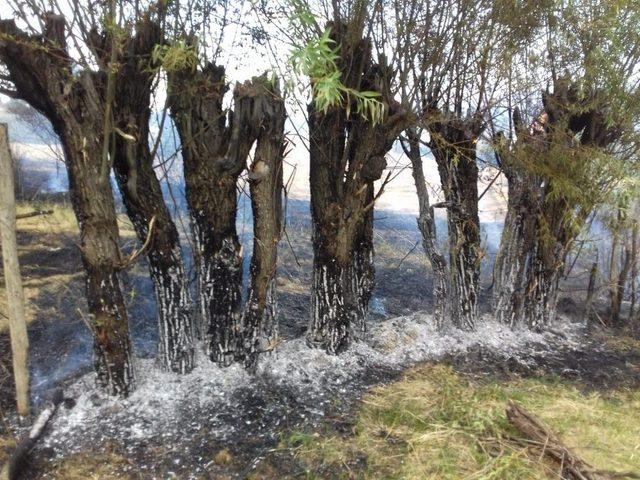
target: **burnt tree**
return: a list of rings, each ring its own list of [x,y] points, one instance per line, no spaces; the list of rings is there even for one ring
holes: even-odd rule
[[[514,327],[523,314],[522,280],[529,262],[536,229],[536,217],[539,206],[539,191],[534,187],[541,184],[541,179],[534,173],[525,167],[520,158],[529,156],[541,144],[540,128],[535,124],[529,133],[525,127],[519,109],[515,108],[512,116],[517,140],[512,146],[500,131],[496,136],[494,146],[499,166],[508,181],[508,203],[499,250],[494,263],[494,295],[493,302],[495,313],[499,321]]]
[[[160,184],[154,170],[154,159],[149,143],[149,122],[151,114],[151,98],[156,69],[152,57],[153,49],[164,41],[160,23],[145,12],[137,23],[134,35],[127,31],[119,37],[118,64],[115,79],[115,93],[112,106],[114,130],[111,134],[114,171],[124,205],[140,242],[144,244],[150,234],[150,242],[146,254],[156,296],[158,331],[158,360],[164,369],[178,373],[188,373],[194,366],[193,324],[190,313],[190,299],[183,261],[179,235],[163,197]],[[92,30],[92,45],[102,63],[102,67],[106,70],[110,57],[111,36]],[[148,231],[153,218],[153,231]]]
[[[260,333],[272,328],[265,310],[272,308],[272,278],[275,272],[275,247],[279,232],[279,202],[276,198],[282,183],[281,171],[284,110],[276,90],[272,89],[264,77],[236,85],[233,94],[233,111],[228,111],[221,105],[228,86],[224,80],[224,67],[208,64],[202,70],[192,69],[170,73],[169,78],[169,99],[172,115],[181,139],[187,200],[192,220],[196,250],[195,257],[198,273],[199,306],[208,354],[211,360],[226,365],[254,354]],[[259,136],[260,139],[250,177],[254,198],[253,203],[259,246],[256,250],[257,256],[252,263],[252,277],[249,295],[249,311],[244,316],[241,301],[242,273],[242,251],[236,229],[238,177],[246,167],[249,152]]]
[[[333,41],[339,46],[336,65],[341,74],[341,81],[347,89],[377,91],[385,108],[384,118],[378,124],[355,113],[355,106],[336,105],[324,110],[318,109],[314,101],[308,106],[310,157],[311,210],[313,225],[313,250],[312,308],[307,340],[309,345],[323,348],[330,353],[337,353],[347,347],[354,333],[362,331],[373,284],[373,265],[372,216],[376,195],[373,190],[373,183],[380,178],[386,164],[385,156],[406,124],[407,115],[390,94],[391,73],[382,60],[379,64],[372,60],[370,39],[362,37],[362,26],[356,23],[329,22],[327,28]]]
[[[276,285],[277,249],[283,226],[283,159],[286,145],[284,132],[286,115],[284,102],[280,94],[277,83],[273,84],[264,76],[252,80],[254,102],[252,118],[258,132],[256,146],[248,177],[253,215],[253,250],[250,266],[250,277],[246,303],[243,310],[242,327],[242,345],[238,350],[237,357],[250,366],[254,364],[260,352],[271,349],[278,336],[276,313]]]
[[[453,324],[460,328],[469,330],[475,327],[479,286],[480,264],[482,257],[480,242],[480,223],[478,213],[478,169],[476,161],[476,144],[485,127],[481,114],[463,118],[460,112],[440,111],[436,106],[430,106],[427,111],[426,125],[430,135],[429,147],[436,161],[443,191],[448,220],[449,264],[449,292],[450,314]]]
[[[598,190],[573,196],[570,190],[562,187],[564,179],[585,178],[582,189],[588,189],[590,171],[597,164],[591,161],[619,138],[620,130],[617,126],[607,126],[606,105],[597,90],[583,92],[565,77],[554,81],[554,91],[543,93],[543,111],[529,129],[522,128],[518,112],[513,112],[518,135],[515,147],[507,156],[500,155],[510,171],[507,175],[510,199],[508,206],[507,218],[494,273],[496,280],[495,300],[501,318],[512,324],[519,321],[533,329],[540,330],[555,318],[559,284],[566,260],[575,240],[598,201]]]
[[[23,99],[48,118],[60,140],[64,151],[72,204],[80,231],[80,251],[86,275],[86,290],[89,313],[89,320],[94,340],[94,362],[98,384],[110,394],[126,396],[135,388],[127,316],[117,271],[122,267],[117,220],[109,177],[109,159],[103,155],[103,133],[104,119],[103,98],[106,80],[104,72],[85,69],[78,71],[66,45],[66,23],[62,15],[46,14],[43,35],[30,35],[18,29],[12,20],[0,20],[0,59],[9,72],[10,80],[15,86],[17,97]]]
[[[434,274],[434,311],[433,315],[437,327],[441,327],[444,323],[447,312],[447,306],[449,278],[446,260],[437,247],[436,227],[434,209],[431,205],[422,163],[422,155],[420,149],[420,136],[417,128],[410,128],[406,130],[407,138],[402,140],[403,150],[412,163],[412,173],[419,203],[419,214],[417,222],[422,238],[422,246],[431,264]]]

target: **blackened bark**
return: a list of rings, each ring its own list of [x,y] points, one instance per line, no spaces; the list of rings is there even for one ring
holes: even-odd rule
[[[585,324],[589,332],[592,327],[592,320],[594,313],[592,310],[593,306],[593,302],[596,292],[596,284],[598,272],[598,268],[597,255],[596,257],[596,261],[593,262],[590,272],[586,298],[584,310]]]
[[[402,145],[412,165],[412,172],[419,202],[419,214],[417,222],[422,238],[422,246],[431,264],[433,272],[434,317],[435,323],[438,328],[442,327],[447,313],[448,285],[448,276],[446,260],[437,247],[436,225],[435,221],[434,210],[430,203],[429,195],[423,169],[419,133],[413,128],[406,130],[407,136],[407,145]]]
[[[478,169],[476,161],[476,143],[484,128],[483,120],[478,116],[463,119],[449,112],[444,114],[432,107],[428,124],[431,140],[429,145],[437,164],[447,208],[449,244],[450,303],[451,307],[450,312],[453,324],[462,329],[475,329],[481,256],[480,237],[480,225],[478,213]]]
[[[630,268],[631,270],[630,291],[631,301],[628,318],[628,322],[631,326],[634,317],[637,298],[637,288],[638,266],[638,247],[639,225],[635,221],[632,228],[631,243],[631,264]]]
[[[338,353],[349,345],[354,333],[363,332],[368,303],[373,286],[372,208],[375,198],[372,185],[381,175],[386,165],[385,156],[399,133],[406,125],[407,116],[389,93],[392,74],[383,61],[377,64],[372,61],[370,40],[362,38],[361,26],[331,21],[327,26],[333,39],[340,48],[336,63],[341,72],[341,80],[347,88],[378,91],[381,95],[378,99],[386,106],[385,118],[376,124],[356,114],[349,116],[348,112],[357,110],[355,105],[330,107],[327,111],[319,111],[313,103],[309,105],[311,212],[313,224],[313,245],[314,251],[311,318],[307,334],[308,345],[324,348],[328,353]]]
[[[524,294],[524,301],[523,312],[526,324],[532,329],[536,331],[540,331],[547,325],[555,320],[557,309],[557,304],[559,288],[559,282],[564,264],[549,265],[540,252],[540,244],[534,250],[527,272]],[[555,253],[554,259],[558,259],[559,253]]]
[[[87,275],[86,289],[89,312],[89,322],[94,338],[94,361],[98,383],[108,394],[126,396],[135,388],[127,317],[117,273],[122,263],[118,242],[119,236],[114,203],[107,168],[105,176],[104,159],[102,154],[103,138],[103,110],[104,74],[86,71],[73,75],[74,68],[66,47],[65,36],[66,25],[63,17],[48,13],[45,18],[44,35],[30,36],[19,30],[12,20],[0,21],[0,32],[3,37],[0,47],[0,58],[7,68],[20,98],[31,104],[49,119],[63,146],[73,209],[79,225],[81,258]]]
[[[155,76],[152,57],[153,48],[164,40],[160,24],[145,14],[137,24],[135,35],[121,39],[122,45],[119,54],[119,68],[116,74],[115,99],[112,109],[116,130],[112,135],[114,156],[113,161],[114,170],[125,208],[140,242],[144,244],[148,236],[151,220],[155,218],[151,241],[147,253],[150,275],[154,285],[157,306],[158,340],[157,360],[164,369],[178,373],[189,373],[194,365],[193,324],[190,313],[190,300],[178,232],[163,197],[161,187],[154,170],[152,154],[149,144],[149,122],[151,114],[150,106],[153,80]],[[106,65],[109,57],[107,46],[111,43],[110,39],[93,31],[93,46]]]
[[[611,322],[613,326],[622,327],[622,323],[621,313],[622,305],[625,295],[626,287],[629,275],[631,269],[632,255],[627,245],[625,247],[621,253],[621,257],[622,267],[618,276],[616,279],[617,286],[615,299],[612,305]]]
[[[286,115],[284,103],[277,84],[271,85],[265,77],[253,78],[254,100],[254,114],[252,118],[259,124],[255,127],[259,131],[255,151],[249,174],[249,183],[253,215],[253,250],[250,267],[250,280],[246,304],[244,308],[242,326],[242,346],[238,354],[248,367],[256,363],[259,352],[270,350],[277,340],[278,334],[276,312],[276,285],[277,249],[282,230],[283,158],[286,144],[284,130]]]
[[[559,79],[554,86],[555,92],[543,94],[544,111],[529,128],[524,128],[518,110],[514,111],[514,121],[518,138],[508,157],[501,155],[502,159],[511,158],[510,162],[502,165],[509,183],[509,198],[507,218],[495,270],[496,286],[495,299],[498,316],[510,324],[521,322],[533,329],[540,330],[555,318],[556,314],[560,279],[567,255],[591,211],[589,204],[583,205],[558,191],[554,178],[535,174],[541,168],[533,168],[532,162],[549,160],[555,161],[558,154],[566,156],[566,161],[578,161],[592,154],[588,151],[580,152],[583,147],[603,149],[619,136],[619,129],[606,127],[605,115],[598,111],[598,92],[592,92],[585,97],[565,79]],[[579,145],[574,141],[579,133]]]
[[[348,282],[347,274],[348,262],[340,262],[328,245],[337,242],[340,233],[337,227],[339,212],[339,183],[336,178],[343,154],[346,135],[345,128],[345,118],[342,112],[337,110],[323,114],[315,110],[314,106],[310,104],[309,109],[311,210],[313,225],[313,248],[314,254],[311,299],[311,318],[306,340],[310,345],[324,348],[334,354],[349,345],[350,314],[345,305],[345,296],[344,289]]]
[[[354,306],[355,311],[353,323],[351,327],[354,338],[363,339],[366,334],[366,319],[368,312],[368,308],[375,284],[374,248],[373,241],[373,229],[374,213],[372,207],[365,214],[363,220],[356,233],[354,251],[352,256],[351,271],[349,275],[350,283],[350,290],[348,299]],[[367,188],[367,195],[365,202],[368,206],[374,202],[374,187],[372,181]]]
[[[518,161],[519,155],[529,155],[521,149],[526,148],[523,143],[526,133],[522,128],[519,111],[515,109],[514,119],[520,142],[513,150],[509,150],[506,140],[501,134],[497,136],[494,147],[500,167],[508,182],[508,203],[499,250],[494,263],[493,305],[497,319],[513,327],[524,319],[525,273],[532,260],[535,242],[535,235],[540,206],[540,194],[535,186],[540,184],[541,180],[526,170]]]
[[[236,228],[237,202],[236,188],[239,175],[245,167],[248,155],[257,135],[252,119],[253,91],[250,85],[236,85],[234,92],[234,111],[229,113],[229,121],[222,105],[223,97],[228,88],[224,79],[224,68],[209,63],[204,69],[171,73],[169,77],[169,99],[172,115],[181,140],[187,201],[194,231],[195,256],[198,278],[199,305],[207,351],[211,360],[227,366],[234,361],[242,330],[241,317],[242,255]]]

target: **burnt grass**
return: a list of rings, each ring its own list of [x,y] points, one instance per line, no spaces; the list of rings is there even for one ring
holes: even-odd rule
[[[306,478],[305,469],[287,449],[279,448],[282,438],[293,430],[317,431],[326,429],[345,435],[350,434],[362,394],[372,386],[391,382],[402,374],[402,369],[372,367],[364,370],[346,391],[327,385],[329,401],[322,414],[313,413],[312,400],[258,375],[250,385],[235,390],[231,401],[217,413],[215,422],[229,427],[223,436],[215,436],[186,423],[179,438],[153,437],[140,444],[84,445],[88,451],[110,450],[128,460],[122,471],[130,478]],[[30,276],[38,276],[45,280],[52,272],[69,274],[70,280],[60,285],[45,285],[39,295],[32,299],[35,317],[30,329],[32,379],[38,380],[33,393],[36,410],[56,387],[64,387],[91,369],[91,339],[78,311],[83,309],[82,279],[71,276],[80,271],[79,259],[71,237],[60,238],[54,251],[47,233],[22,232],[18,241],[31,247],[20,258]],[[582,389],[604,392],[619,388],[640,388],[640,351],[637,347],[621,348],[612,340],[624,333],[607,330],[583,332],[580,343],[570,342],[558,331],[553,342],[530,345],[515,359],[477,346],[462,354],[446,356],[442,361],[453,365],[456,370],[477,379],[509,379],[514,377],[553,376],[572,381]],[[431,276],[421,248],[413,216],[402,220],[376,221],[376,273],[378,279],[370,314],[371,322],[419,311],[431,311]],[[278,282],[282,340],[302,337],[306,329],[312,256],[305,201],[289,207],[287,238],[280,245],[280,262]],[[154,306],[152,289],[146,274],[146,266],[142,262],[122,279],[128,291],[136,292],[129,299],[136,354],[141,357],[153,357],[155,345]],[[13,393],[9,339],[6,333],[0,335],[0,406],[4,418],[13,418]],[[27,478],[48,478],[55,452],[39,446],[34,452]],[[582,313],[569,299],[563,301],[563,313],[569,321],[582,322]],[[480,308],[487,313],[489,292],[484,289]],[[248,259],[250,254],[250,233],[243,237]],[[223,449],[231,454],[222,461],[216,456]],[[9,421],[2,421],[0,428],[5,430]],[[14,423],[14,431],[25,432]],[[187,419],[189,412],[178,412]]]

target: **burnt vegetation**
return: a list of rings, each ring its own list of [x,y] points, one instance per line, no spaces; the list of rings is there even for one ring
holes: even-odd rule
[[[63,152],[70,199],[78,229],[77,249],[83,267],[86,307],[76,309],[91,333],[95,381],[102,394],[125,399],[139,389],[130,326],[136,300],[128,274],[143,258],[155,296],[156,368],[186,380],[201,363],[227,368],[239,363],[257,383],[259,368],[275,363],[283,343],[277,291],[286,283],[278,274],[285,255],[306,270],[306,283],[297,278],[298,308],[305,316],[304,347],[333,360],[354,354],[354,342],[374,350],[395,335],[374,321],[384,313],[371,312],[375,294],[413,251],[409,251],[383,279],[376,272],[378,204],[407,167],[416,195],[415,249],[421,245],[428,268],[424,288],[431,291],[424,316],[435,337],[455,332],[454,338],[479,338],[495,320],[504,339],[522,337],[521,347],[572,329],[588,338],[597,324],[637,338],[640,333],[640,312],[637,308],[638,257],[638,116],[640,112],[640,6],[634,1],[612,2],[601,0],[523,2],[451,0],[216,2],[53,2],[47,9],[38,1],[7,0],[15,18],[0,18],[0,94],[27,103],[50,123]],[[287,230],[288,160],[296,154],[308,170],[308,261],[301,265]],[[489,198],[503,210],[498,241],[486,241],[486,217],[482,202]],[[533,429],[536,437],[552,430],[513,404],[508,413],[521,430]],[[135,246],[125,245],[121,226],[125,215],[135,235]],[[245,235],[240,205],[251,211],[251,236]],[[577,290],[585,307],[562,307]],[[178,204],[174,190],[184,187],[184,205]],[[571,452],[554,436],[555,452]],[[402,327],[396,337],[412,342],[411,335]]]

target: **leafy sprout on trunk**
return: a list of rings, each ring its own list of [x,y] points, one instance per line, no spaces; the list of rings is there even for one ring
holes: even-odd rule
[[[326,114],[331,108],[338,107],[345,108],[347,116],[350,116],[353,102],[355,102],[356,113],[375,125],[382,122],[386,113],[386,105],[378,99],[382,94],[375,91],[361,91],[345,86],[342,80],[342,75],[336,63],[339,58],[339,52],[340,46],[330,37],[331,29],[327,28],[320,36],[311,40],[304,46],[295,50],[291,58],[291,63],[296,74],[310,78],[312,85],[312,95],[317,109]]]
[[[189,71],[196,68],[198,61],[197,46],[190,44],[183,40],[178,40],[169,44],[159,44],[155,46],[152,55],[153,62],[157,65],[162,65],[165,70],[169,73],[181,71]]]

